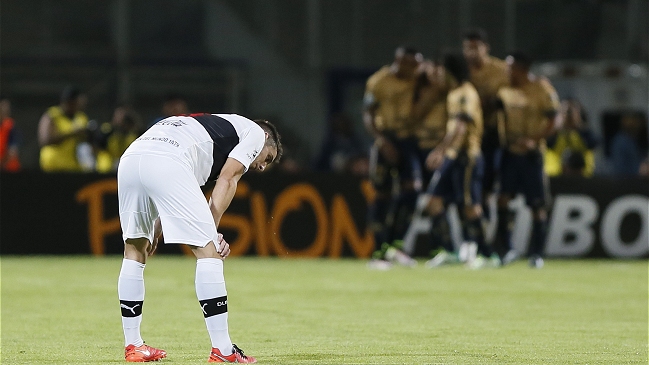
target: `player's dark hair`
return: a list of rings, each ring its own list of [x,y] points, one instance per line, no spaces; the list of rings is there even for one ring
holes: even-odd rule
[[[270,143],[277,149],[277,154],[273,162],[279,162],[283,154],[283,148],[281,142],[281,137],[276,128],[272,123],[266,120],[257,119],[253,121],[258,124],[269,136]]]
[[[403,51],[404,55],[410,55],[415,56],[420,52],[415,48],[410,46],[406,46],[402,45],[402,46],[397,47],[395,52],[400,50]]]
[[[484,43],[488,43],[488,36],[485,30],[481,28],[469,28],[464,34],[463,38],[464,40],[475,41],[480,41]]]
[[[521,66],[527,70],[529,70],[533,63],[533,61],[531,57],[530,57],[526,54],[520,51],[515,51],[509,54],[509,56],[513,58],[515,63]]]
[[[171,92],[164,95],[164,99],[163,100],[165,103],[168,102],[179,100],[185,101],[184,100],[186,99],[181,94],[173,92]]]
[[[469,80],[470,75],[470,71],[467,63],[464,57],[461,55],[453,53],[449,53],[444,56],[443,60],[443,64],[446,71],[452,75],[460,84],[465,81]]]
[[[72,101],[76,99],[80,96],[82,92],[79,88],[75,86],[69,85],[64,88],[61,94],[61,102],[68,102]]]

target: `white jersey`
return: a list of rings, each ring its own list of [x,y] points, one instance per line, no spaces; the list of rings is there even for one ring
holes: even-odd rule
[[[189,116],[173,116],[159,121],[133,142],[125,152],[123,156],[136,155],[162,155],[172,157],[187,165],[192,171],[200,186],[219,177],[220,172],[228,157],[232,158],[242,163],[246,171],[265,145],[265,134],[262,128],[256,123],[244,117],[234,114],[193,114]]]

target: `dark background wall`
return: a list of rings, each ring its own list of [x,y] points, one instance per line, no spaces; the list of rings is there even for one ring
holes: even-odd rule
[[[186,96],[193,111],[238,112],[246,115],[273,118],[286,130],[293,131],[303,162],[307,162],[321,140],[329,113],[327,76],[333,68],[369,72],[389,62],[396,44],[416,45],[427,57],[448,48],[458,48],[463,30],[472,26],[482,26],[489,34],[493,54],[501,57],[514,48],[528,51],[536,60],[553,62],[571,60],[588,63],[614,60],[641,64],[645,73],[649,57],[648,0],[264,0],[116,0],[96,1],[74,0],[3,0],[0,6],[0,92],[13,100],[15,117],[23,134],[22,155],[25,168],[37,168],[36,124],[45,108],[57,102],[59,92],[65,84],[73,83],[81,86],[89,95],[88,113],[92,119],[107,120],[117,102],[129,102],[149,121],[158,116],[162,97],[169,92],[178,92]],[[356,100],[362,92],[362,81],[351,93],[350,100]],[[360,130],[357,106],[353,104],[354,119]]]

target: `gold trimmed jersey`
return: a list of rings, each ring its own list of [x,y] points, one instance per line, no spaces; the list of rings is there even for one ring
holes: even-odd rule
[[[467,130],[464,139],[454,146],[451,146],[447,151],[448,158],[455,158],[460,150],[464,148],[470,157],[476,157],[480,155],[481,151],[481,142],[483,131],[483,117],[480,98],[475,88],[472,83],[466,81],[462,84],[448,93],[447,100],[447,108],[448,116],[447,131],[451,131],[457,127],[458,120],[465,121],[467,125]]]
[[[412,127],[410,121],[415,82],[415,78],[407,79],[400,79],[391,71],[389,66],[384,66],[369,78],[366,84],[365,99],[365,104],[373,104],[377,107],[375,119],[375,127],[379,132],[393,134],[399,138],[404,138],[412,134]]]
[[[545,140],[543,136],[547,130],[549,121],[556,113],[560,106],[557,92],[548,80],[544,78],[538,78],[519,88],[509,87],[504,87],[498,92],[498,96],[503,106],[505,126],[506,145],[511,152],[521,154],[527,152],[516,145],[516,141],[520,138],[531,138],[539,141],[539,148],[544,148]]]
[[[507,70],[507,65],[505,61],[490,55],[481,68],[471,68],[470,80],[475,87],[482,102],[485,127],[490,127],[495,128],[497,124],[496,108],[494,107],[492,102],[496,99],[498,91],[501,88],[509,85],[509,80]]]
[[[430,111],[426,115],[414,132],[418,142],[418,146],[423,149],[433,149],[443,140],[446,130],[446,124],[448,119],[447,108],[447,102],[446,97],[443,95],[435,100]]]

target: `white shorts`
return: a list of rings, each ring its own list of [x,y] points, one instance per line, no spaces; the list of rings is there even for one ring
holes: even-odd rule
[[[187,244],[204,248],[210,241],[216,242],[217,232],[207,201],[189,167],[172,157],[156,155],[127,155],[120,160],[117,177],[118,181],[119,216],[124,239],[145,238],[153,240],[155,219],[160,216],[165,243]]]

